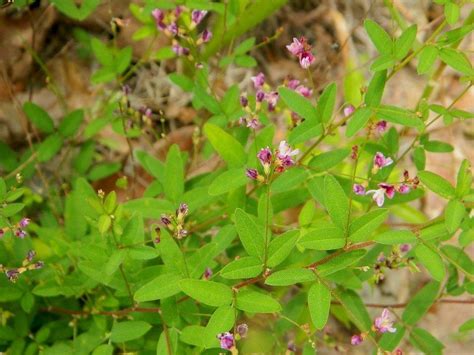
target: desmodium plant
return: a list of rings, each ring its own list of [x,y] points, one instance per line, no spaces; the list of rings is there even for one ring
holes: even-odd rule
[[[113,17],[110,22],[107,41],[78,27],[73,32],[75,42],[87,58],[98,63],[90,78],[96,94],[94,106],[71,110],[66,104],[61,119],[54,119],[40,104],[27,100],[18,108],[24,118],[25,146],[20,148],[0,142],[0,273],[0,351],[9,354],[101,354],[128,353],[149,354],[292,353],[313,354],[320,350],[389,354],[413,353],[442,354],[445,345],[419,322],[435,305],[466,310],[465,324],[451,331],[463,337],[474,328],[472,314],[474,266],[469,251],[474,237],[471,214],[474,199],[470,161],[461,158],[454,184],[428,169],[429,153],[450,153],[454,146],[431,137],[438,128],[463,123],[474,115],[456,106],[471,91],[474,69],[461,44],[474,30],[474,13],[464,1],[439,0],[443,13],[422,30],[408,23],[391,0],[384,2],[395,22],[390,34],[374,20],[366,19],[362,25],[378,55],[361,68],[350,67],[344,78],[318,88],[313,80],[318,54],[311,40],[299,35],[281,49],[300,70],[278,82],[270,82],[266,71],[250,69],[258,65],[252,54],[277,41],[286,29],[279,29],[260,42],[249,33],[288,1],[146,0],[130,4],[130,12],[139,24],[132,40],[149,43],[142,57],[135,58],[131,46],[119,47],[117,39],[127,21]],[[160,108],[138,104],[134,94],[137,72],[159,62],[168,90],[178,90],[192,110],[190,145],[171,138],[179,128]],[[425,81],[415,107],[394,106],[385,94],[389,84],[404,85],[399,73],[411,66],[410,73]],[[402,301],[373,302],[384,283],[402,274],[418,284]],[[49,0],[61,14],[79,23],[107,2],[84,0],[80,6],[71,0]],[[448,69],[456,74],[460,90],[443,106],[432,97],[438,81]],[[445,208],[436,217],[423,213],[426,196],[434,193]],[[67,98],[42,64],[49,88],[62,104]],[[231,82],[224,74],[234,67],[249,73],[245,82]],[[16,1],[14,11],[25,11],[30,1]],[[159,155],[154,143],[164,141]],[[113,132],[113,138],[104,138],[104,132]]]

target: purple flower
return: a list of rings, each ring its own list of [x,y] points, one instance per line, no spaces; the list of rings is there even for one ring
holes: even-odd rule
[[[202,32],[201,37],[201,39],[203,43],[205,43],[209,42],[212,38],[213,34],[210,30],[206,29]]]
[[[274,91],[267,94],[265,94],[265,99],[268,103],[268,109],[269,111],[273,111],[275,108],[279,99],[279,95],[278,92]]]
[[[219,338],[220,343],[220,347],[223,349],[229,350],[234,347],[234,337],[232,333],[228,332],[224,332],[217,335],[218,340]]]
[[[350,104],[351,105],[346,106],[343,110],[344,116],[347,117],[353,114],[355,110],[355,107],[354,106]]]
[[[189,53],[189,49],[181,46],[182,45],[176,44],[175,43],[172,47],[173,52],[177,55],[179,56],[184,55],[188,55]]]
[[[188,235],[188,231],[187,230],[182,228],[178,228],[177,234],[176,235],[178,239],[181,239],[187,236]]]
[[[203,273],[203,278],[207,280],[208,280],[212,277],[213,273],[212,269],[208,267],[205,270],[204,275]]]
[[[252,76],[251,79],[254,85],[255,90],[256,89],[260,89],[265,83],[265,75],[261,72],[255,76]]]
[[[383,252],[382,252],[378,255],[377,260],[377,262],[381,263],[385,261],[386,259],[386,258]]]
[[[151,13],[153,17],[155,20],[156,25],[158,29],[163,30],[167,27],[166,26],[163,21],[164,21],[165,14],[162,10],[158,9],[154,9]]]
[[[31,262],[36,255],[36,252],[33,250],[29,250],[31,251],[28,251],[26,258],[27,261],[30,262]]]
[[[162,214],[160,218],[160,220],[163,225],[168,226],[172,224],[171,220],[169,216],[165,214]]]
[[[43,261],[40,261],[36,262],[34,265],[33,263],[33,268],[36,269],[40,269],[44,267],[44,263]]]
[[[5,274],[9,281],[14,283],[15,282],[16,282],[20,274],[21,273],[17,270],[19,269],[10,269],[6,271]]]
[[[258,171],[255,169],[246,169],[246,176],[251,179],[253,180],[257,180],[259,175]]]
[[[303,69],[307,69],[313,62],[314,64],[315,59],[311,52],[307,51],[302,52],[299,57],[300,65]]]
[[[259,90],[258,92],[257,90],[256,97],[256,101],[260,103],[261,102],[265,99],[265,93],[263,91]]]
[[[293,341],[289,341],[291,342],[288,342],[287,347],[288,350],[292,352],[296,352],[297,350],[295,343]]]
[[[410,251],[411,248],[410,244],[408,244],[404,243],[406,244],[401,244],[399,248],[400,250],[400,252],[406,253],[406,252]]]
[[[378,169],[380,169],[387,166],[392,164],[393,162],[393,160],[389,157],[385,157],[382,152],[377,152],[374,157],[374,166]]]
[[[276,166],[277,164],[276,170],[277,172],[281,172],[285,170],[287,168],[295,164],[295,163],[292,157],[300,153],[298,149],[292,150],[290,146],[288,145],[286,141],[281,141],[279,145],[279,148],[277,152],[277,159]]]
[[[181,6],[176,6],[176,7],[174,11],[174,15],[177,17],[179,17],[183,11],[183,7]]]
[[[181,203],[177,211],[178,214],[187,215],[189,211],[188,205],[185,203]]]
[[[248,106],[248,99],[247,97],[242,95],[241,97],[240,95],[240,102],[241,106],[245,108],[246,107]]]
[[[22,239],[27,235],[26,231],[23,230],[19,228],[15,230],[15,236],[21,239]]]
[[[382,133],[387,129],[387,121],[383,120],[382,120],[378,122],[377,121],[376,128],[377,132]]]
[[[375,319],[374,323],[374,327],[377,332],[384,333],[388,332],[392,333],[396,332],[396,328],[393,328],[393,323],[395,322],[391,319],[391,315],[388,309],[385,308],[380,316]]]
[[[363,339],[362,335],[358,334],[351,336],[351,345],[352,345],[356,346],[361,344],[362,343],[364,339]]]
[[[264,167],[270,165],[272,160],[272,153],[269,147],[265,148],[262,148],[258,154],[257,153],[257,157],[260,161],[261,163]]]
[[[178,25],[174,22],[172,22],[172,23],[168,25],[166,29],[172,34],[175,35],[177,35],[179,31]]]
[[[193,10],[191,15],[191,19],[194,24],[197,25],[201,22],[206,15],[207,13],[207,11],[203,10]]]
[[[158,244],[162,241],[161,240],[160,236],[158,236],[152,241],[156,244]]]
[[[405,184],[403,184],[398,187],[398,192],[402,194],[406,194],[410,192],[410,187],[407,185]]]
[[[357,195],[365,195],[365,187],[363,185],[359,184],[354,184],[353,187],[353,192]]]
[[[297,56],[304,51],[304,45],[305,41],[303,37],[302,36],[301,41],[296,38],[293,38],[293,42],[289,45],[286,46],[286,47],[290,52],[292,54],[296,56]]]
[[[236,329],[237,333],[239,334],[241,338],[245,338],[247,336],[248,330],[248,325],[244,323],[242,323],[238,325]]]
[[[2,238],[3,237],[5,233],[4,229],[0,228],[0,238]]]
[[[373,199],[379,207],[383,206],[386,195],[390,200],[394,197],[395,191],[395,187],[392,185],[384,183],[380,183],[379,185],[378,183],[379,189],[375,190],[370,190],[365,193],[368,194],[373,194]]]

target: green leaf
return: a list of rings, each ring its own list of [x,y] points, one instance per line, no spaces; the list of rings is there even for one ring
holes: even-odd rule
[[[215,310],[206,326],[205,331],[205,342],[207,347],[217,347],[219,344],[216,334],[222,333],[231,329],[235,322],[235,317],[236,313],[235,309],[229,306],[221,306]],[[201,336],[203,334],[198,334]]]
[[[426,245],[421,244],[416,247],[415,252],[417,258],[435,280],[440,282],[445,278],[446,272],[444,264],[441,258],[437,253],[433,251]]]
[[[125,209],[133,212],[137,212],[141,214],[144,218],[148,218],[159,219],[162,213],[172,213],[175,209],[175,205],[166,200],[162,200],[153,198],[148,198],[144,197],[128,201],[123,205]]]
[[[401,341],[403,338],[405,334],[406,330],[404,327],[399,324],[397,324],[396,328],[396,332],[393,333],[387,332],[383,334],[382,335],[379,341],[379,344],[381,348],[387,351],[394,351],[397,346]]]
[[[372,321],[362,300],[354,291],[350,290],[344,291],[337,291],[337,298],[341,303],[351,321],[356,325],[358,329],[364,332],[369,331],[372,325]]]
[[[120,249],[116,251],[115,251],[110,257],[105,266],[105,273],[110,276],[111,275],[119,268],[123,261],[126,255],[125,256],[125,251],[124,249]]]
[[[179,285],[182,291],[189,296],[194,299],[198,301],[207,305],[217,307],[230,304],[232,300],[232,291],[230,287],[221,283],[211,281],[188,279],[184,279],[179,281]]]
[[[382,71],[377,71],[370,82],[364,100],[365,104],[369,107],[377,107],[380,105],[384,91],[385,85],[387,78],[387,71],[386,70]]]
[[[301,186],[305,182],[309,175],[307,169],[297,167],[293,167],[293,168],[283,172],[272,182],[271,188],[273,193],[277,193],[284,192],[294,189],[295,186]]]
[[[253,256],[247,257],[242,257],[229,263],[225,267],[221,269],[220,274],[223,278],[230,279],[242,279],[251,278],[259,275],[263,269],[263,265],[262,261],[258,258]]]
[[[381,54],[391,54],[393,51],[393,40],[383,28],[375,22],[369,19],[364,21],[364,26],[371,40],[377,49]]]
[[[103,235],[110,229],[111,223],[112,222],[110,216],[104,214],[99,217],[97,225],[98,225],[98,229],[101,235]]]
[[[326,171],[334,167],[340,163],[349,156],[351,150],[348,148],[343,148],[341,149],[337,149],[322,153],[312,158],[308,165],[313,171],[318,172]]]
[[[312,138],[320,136],[323,132],[322,125],[316,122],[304,121],[304,122],[295,127],[290,133],[288,139],[289,143],[293,145],[305,142]]]
[[[359,217],[352,222],[349,229],[349,239],[353,242],[361,242],[371,240],[371,236],[376,230],[386,219],[389,213],[388,209],[376,209],[378,210],[373,210]]]
[[[172,273],[168,273],[159,276],[150,281],[141,287],[136,291],[134,295],[134,299],[138,302],[143,302],[159,300],[165,298],[172,296],[180,292],[181,290],[179,282],[182,278],[180,275]]]
[[[382,71],[391,68],[395,65],[395,60],[391,53],[390,55],[381,55],[376,59],[373,62],[370,67],[370,71],[371,70],[375,72]]]
[[[417,240],[415,235],[412,231],[408,230],[390,230],[376,236],[374,240],[380,244],[390,245],[408,243],[413,243]]]
[[[299,230],[291,230],[286,232],[281,235],[274,237],[269,246],[268,253],[268,258],[267,263],[269,267],[274,267],[282,262],[289,256],[293,249],[299,236]]]
[[[362,107],[357,109],[353,115],[349,120],[346,130],[346,137],[351,137],[353,136],[363,128],[365,127],[370,118],[372,114],[372,112],[370,108],[366,107]]]
[[[109,67],[113,66],[114,62],[114,57],[112,51],[107,47],[105,43],[98,39],[94,37],[93,36],[90,40],[90,42],[91,48],[95,56],[101,65],[105,67]]]
[[[414,42],[416,38],[417,30],[417,25],[412,25],[403,31],[401,35],[395,42],[395,59],[402,60],[406,56],[412,47]]]
[[[121,164],[118,162],[114,163],[110,162],[112,163],[103,163],[95,165],[89,172],[87,176],[89,180],[93,181],[97,181],[109,176],[117,172],[121,169]]]
[[[3,201],[6,195],[7,189],[6,183],[5,183],[4,179],[0,177],[0,201]]]
[[[278,91],[282,100],[283,100],[290,110],[296,113],[300,116],[306,120],[310,122],[320,122],[316,108],[312,106],[309,100],[295,91],[285,87],[279,87]]]
[[[355,250],[347,252],[337,256],[323,264],[317,267],[318,272],[320,277],[324,277],[332,274],[336,272],[347,268],[358,261],[366,254],[366,250],[360,249],[359,250]]]
[[[474,275],[474,265],[472,260],[463,250],[452,245],[444,245],[441,247],[441,251],[445,256],[445,257],[453,263],[455,262],[458,268],[468,275]]]
[[[272,313],[279,312],[281,308],[280,304],[274,299],[270,296],[266,294],[248,289],[244,289],[239,291],[236,296],[236,308],[243,311],[251,313]]]
[[[464,53],[458,50],[451,48],[443,48],[439,50],[439,55],[442,61],[454,69],[464,74],[472,76],[474,74],[472,66],[470,61]]]
[[[38,160],[41,162],[45,162],[50,160],[60,151],[63,146],[64,141],[62,137],[57,133],[53,133],[46,138],[39,146],[37,151],[38,155]]]
[[[317,113],[320,121],[325,123],[329,122],[332,116],[334,109],[336,98],[336,93],[337,88],[335,83],[331,83],[325,88],[320,97],[318,101],[317,108]]]
[[[180,275],[187,275],[187,269],[185,260],[181,250],[178,246],[175,241],[166,230],[161,230],[161,240],[159,244],[159,248],[162,260],[169,270],[171,270],[182,273]]]
[[[23,106],[23,110],[30,121],[37,129],[44,133],[50,134],[54,132],[54,125],[53,121],[47,112],[37,105],[31,102],[26,102]]]
[[[168,76],[171,82],[176,85],[180,87],[183,91],[188,92],[192,92],[194,87],[194,83],[191,79],[184,75],[176,73],[172,73],[168,75]]]
[[[149,323],[142,321],[124,321],[122,322],[118,322],[113,325],[110,338],[112,342],[125,342],[142,337],[151,329],[151,325]]]
[[[203,337],[203,333],[205,332],[205,328],[203,326],[199,325],[190,325],[183,328],[180,334],[180,341],[187,344],[193,345],[199,347],[204,347],[204,343],[205,339]]]
[[[243,246],[247,252],[251,256],[255,256],[263,260],[264,251],[265,247],[265,231],[263,226],[257,222],[256,218],[248,214],[241,209],[236,209],[235,214],[235,225],[241,241]]]
[[[455,232],[459,227],[465,215],[466,211],[463,203],[458,200],[452,200],[448,202],[448,203],[445,209],[445,222],[446,228],[450,234]]]
[[[237,66],[245,68],[252,68],[257,66],[258,64],[256,60],[252,56],[246,55],[241,55],[243,56],[239,56],[235,57],[235,61],[234,61]]]
[[[330,226],[321,226],[321,227],[308,230],[308,232],[302,235],[298,242],[298,244],[307,249],[324,250],[332,250],[342,248],[345,244],[344,231],[338,227]]]
[[[166,160],[165,169],[164,180],[163,184],[165,187],[164,191],[166,196],[168,199],[177,203],[179,202],[184,192],[184,168],[182,159],[180,151],[178,146],[175,144],[171,146],[168,152]]]
[[[424,128],[424,124],[422,120],[412,111],[402,108],[394,106],[386,105],[382,105],[377,108],[376,112],[379,119],[383,119],[389,122],[409,127],[413,127],[421,130]]]
[[[311,319],[314,325],[318,329],[322,329],[326,324],[328,319],[331,302],[331,294],[329,289],[322,283],[319,282],[312,285],[308,292],[308,306]]]
[[[196,97],[199,101],[204,107],[206,109],[210,112],[214,114],[221,114],[222,112],[221,108],[218,101],[217,101],[215,97],[207,93],[207,91],[196,82],[195,81],[194,91],[195,99]]]
[[[433,67],[434,63],[438,56],[438,48],[432,45],[428,45],[421,50],[418,57],[418,63],[417,70],[418,74],[424,74],[426,73]]]
[[[432,152],[443,153],[451,152],[454,150],[453,146],[447,143],[440,141],[432,140],[423,144],[424,147],[426,151]]]
[[[441,355],[444,345],[438,341],[435,337],[425,330],[420,328],[414,328],[410,334],[410,341],[416,348],[420,349],[423,353],[433,355]]]
[[[472,175],[470,162],[466,159],[464,159],[459,169],[457,176],[457,180],[456,189],[455,191],[457,196],[461,198],[468,194],[469,194],[471,188],[472,180]]]
[[[344,191],[336,179],[332,175],[327,175],[324,180],[325,206],[327,210],[329,215],[336,226],[340,227],[341,229],[346,230],[348,225],[349,213],[349,201]]]
[[[402,315],[402,320],[409,325],[413,325],[417,323],[423,316],[433,304],[437,298],[440,283],[433,281],[423,287],[416,295],[412,297],[410,301],[406,307]]]
[[[444,8],[444,12],[446,20],[447,23],[451,25],[455,24],[458,20],[460,15],[460,9],[459,5],[454,2],[449,1],[445,3]]]
[[[237,55],[242,55],[246,53],[255,45],[255,41],[256,41],[255,37],[250,37],[239,44],[234,50],[234,54]]]
[[[265,284],[272,286],[286,286],[293,285],[299,283],[305,282],[314,281],[316,277],[313,272],[307,269],[299,268],[294,268],[278,271],[273,273],[265,280]]]
[[[474,318],[472,318],[465,322],[460,326],[458,331],[461,332],[465,332],[474,330]]]
[[[446,180],[440,176],[434,173],[427,171],[419,171],[418,176],[422,183],[429,189],[442,197],[449,199],[453,198],[455,195],[455,190],[451,184]]]
[[[249,179],[245,174],[244,169],[240,168],[230,169],[224,172],[214,179],[210,185],[208,191],[210,196],[218,196],[229,192],[247,184]]]
[[[1,208],[0,211],[2,216],[5,217],[11,217],[15,215],[24,209],[25,205],[22,203],[10,203]]]
[[[426,158],[425,150],[421,147],[416,147],[413,152],[413,157],[415,164],[416,168],[419,170],[425,170]]]
[[[63,13],[67,16],[77,20],[81,21],[87,18],[97,7],[100,3],[100,0],[83,0],[79,8],[73,0],[50,0],[58,10]]]
[[[241,144],[232,136],[217,126],[209,123],[204,126],[204,132],[213,147],[218,153],[222,158],[225,161],[232,167],[239,167],[243,166],[246,162],[246,154]]]

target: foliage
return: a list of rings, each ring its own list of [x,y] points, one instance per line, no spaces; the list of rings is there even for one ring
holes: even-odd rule
[[[344,87],[331,83],[319,94],[294,79],[272,88],[262,74],[252,77],[254,88],[241,95],[239,85],[228,86],[224,94],[216,93],[216,77],[230,66],[249,68],[258,65],[252,54],[278,36],[280,31],[259,44],[249,31],[283,5],[285,1],[148,0],[130,6],[130,11],[143,25],[133,34],[136,41],[168,35],[170,44],[137,61],[130,47],[119,48],[114,40],[106,41],[86,34],[86,44],[100,66],[90,77],[92,84],[107,87],[109,92],[98,100],[96,107],[64,112],[59,124],[38,103],[26,102],[22,109],[35,136],[26,149],[17,150],[0,141],[0,270],[7,276],[0,279],[0,350],[11,354],[60,353],[109,354],[119,351],[164,354],[239,352],[281,353],[296,346],[308,355],[323,343],[330,347],[334,340],[324,330],[330,318],[338,321],[353,338],[334,337],[351,347],[366,342],[379,353],[396,351],[404,339],[415,348],[430,355],[443,352],[443,343],[417,324],[434,304],[474,293],[474,266],[465,250],[473,241],[471,209],[474,199],[470,161],[462,161],[455,184],[426,169],[426,153],[451,153],[452,145],[430,138],[431,126],[440,119],[445,126],[474,117],[472,113],[455,108],[455,104],[472,86],[474,68],[459,44],[473,30],[473,12],[460,24],[461,1],[436,1],[444,6],[444,17],[430,37],[421,42],[417,25],[401,25],[396,35],[369,18],[363,26],[379,55],[371,61],[369,77],[362,88],[346,80]],[[127,81],[146,60],[179,62],[178,71],[167,74],[170,82],[192,98],[192,105],[198,114],[191,153],[173,144],[162,161],[144,150],[129,151],[134,174],[125,175],[123,162],[103,159],[99,145],[114,150],[114,142],[102,142],[97,138],[107,128],[124,137],[130,148],[141,135],[151,133],[158,139],[168,134],[163,114],[131,106]],[[380,314],[369,311],[361,295],[364,283],[376,288],[388,269],[405,269],[425,275],[430,281],[399,310],[389,306]],[[427,85],[414,109],[390,105],[383,94],[388,82],[398,80],[397,73],[413,61]],[[464,89],[448,106],[431,103],[432,82],[437,80],[446,65],[458,73]],[[101,4],[99,0],[76,2],[49,0],[63,15],[82,22]],[[432,219],[413,209],[430,190],[446,202],[444,213]],[[310,75],[314,58],[310,45],[301,37],[288,48]],[[196,176],[190,173],[198,161],[204,162],[219,156],[219,167]],[[137,169],[142,169],[150,178],[143,195],[135,194]],[[288,133],[278,145],[275,135],[277,117],[284,117]],[[96,190],[94,183],[111,176],[117,181],[113,191]],[[43,169],[49,164],[62,164],[53,176],[45,176]],[[337,92],[356,99],[337,107]],[[287,224],[286,212],[298,210],[298,220]],[[460,326],[460,333],[473,330],[473,319]],[[403,227],[393,226],[393,218],[401,215]],[[265,323],[266,331],[251,329],[258,322]],[[118,25],[112,21],[110,34],[116,37]],[[407,131],[414,139],[405,145]],[[412,158],[416,167],[411,167],[405,157]]]

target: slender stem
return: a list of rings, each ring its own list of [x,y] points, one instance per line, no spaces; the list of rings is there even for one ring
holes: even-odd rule
[[[131,287],[126,276],[123,266],[123,264],[119,264],[119,270],[126,286],[127,292],[130,299],[131,304],[133,305],[135,304],[133,296],[133,291],[132,293]],[[111,228],[113,239],[117,249],[120,249],[119,246],[117,238],[115,234],[114,228],[114,224],[112,221]]]
[[[271,185],[269,184],[267,185],[266,198],[266,203],[265,220],[264,249],[264,269],[265,271],[268,259],[268,252],[269,242],[268,238],[269,234],[269,219],[270,211],[269,207],[270,203],[270,189]]]

